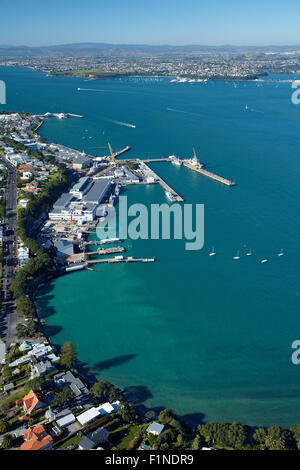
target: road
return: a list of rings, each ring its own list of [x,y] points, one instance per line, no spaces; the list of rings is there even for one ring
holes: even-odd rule
[[[3,239],[3,255],[2,276],[3,302],[3,313],[0,322],[0,334],[8,348],[12,342],[16,341],[16,326],[20,321],[16,311],[15,301],[11,298],[11,294],[9,288],[10,284],[16,273],[16,262],[17,258],[16,253],[16,233],[17,199],[16,174],[16,170],[14,166],[4,158],[1,159],[7,169],[7,176],[5,196],[4,236]]]

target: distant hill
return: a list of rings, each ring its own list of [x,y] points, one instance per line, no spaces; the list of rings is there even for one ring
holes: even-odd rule
[[[226,52],[237,53],[242,53],[254,51],[262,52],[283,52],[300,51],[300,46],[233,46],[229,45],[219,46],[193,45],[183,45],[183,46],[169,45],[124,44],[92,43],[75,43],[73,44],[63,44],[59,45],[38,47],[22,46],[0,45],[0,55],[5,56],[57,56],[61,55],[82,56],[109,55],[161,55],[166,53],[177,54],[186,54],[210,52],[222,53]]]

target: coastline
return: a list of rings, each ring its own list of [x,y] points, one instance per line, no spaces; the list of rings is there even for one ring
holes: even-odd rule
[[[260,74],[255,74],[251,76],[247,77],[221,77],[217,76],[213,77],[206,76],[196,77],[191,75],[190,77],[185,76],[169,75],[149,74],[151,75],[143,74],[139,75],[123,74],[113,74],[112,76],[94,77],[89,77],[72,75],[67,73],[61,73],[57,74],[46,71],[42,69],[38,69],[29,65],[20,65],[16,64],[12,65],[0,64],[0,67],[8,67],[23,68],[28,69],[34,72],[38,72],[43,73],[45,77],[68,78],[74,78],[81,79],[85,81],[89,81],[114,80],[120,78],[158,78],[173,79],[180,79],[195,80],[196,82],[199,80],[204,81],[202,80],[221,82],[247,82],[251,81],[256,80],[262,77],[269,76],[271,73],[264,72]],[[289,74],[297,75],[297,72],[289,72]],[[285,74],[288,72],[281,72],[279,71],[275,74],[280,73]],[[178,84],[180,81],[178,80]]]

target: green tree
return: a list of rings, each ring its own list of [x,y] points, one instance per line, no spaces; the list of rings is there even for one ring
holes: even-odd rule
[[[294,440],[296,441],[298,449],[300,450],[300,425],[295,425],[290,428],[291,433],[292,432]]]
[[[9,403],[8,397],[6,397],[0,400],[0,412],[4,415],[6,414],[9,409],[10,408]]]
[[[77,360],[77,356],[76,351],[73,345],[70,341],[68,341],[62,346],[61,351],[61,357],[60,361],[62,365],[68,368],[70,368],[76,364]]]
[[[263,428],[260,428],[256,429],[253,435],[253,439],[255,443],[257,443],[260,447],[262,449],[266,448],[265,442],[266,442],[267,433],[265,429]]]
[[[33,303],[27,296],[23,295],[17,298],[17,313],[21,316],[23,316],[27,318],[29,317],[33,317],[35,314],[35,308]]]
[[[7,432],[8,428],[8,426],[7,422],[3,419],[1,419],[0,422],[0,434],[2,434],[6,432]]]
[[[158,418],[160,423],[164,425],[168,424],[172,419],[176,419],[177,417],[175,413],[170,409],[165,409],[161,411]]]
[[[275,450],[292,449],[296,447],[296,443],[294,439],[291,431],[285,430],[278,426],[270,426],[268,429],[265,443],[267,447],[271,450]]]
[[[13,441],[12,437],[8,434],[7,434],[3,437],[2,441],[1,448],[5,450],[7,450],[11,448],[13,443]]]
[[[39,331],[39,327],[38,322],[33,319],[26,323],[27,324],[20,323],[16,326],[16,330],[18,338],[30,337],[34,337],[37,332]]]
[[[215,444],[221,447],[230,447],[236,449],[240,449],[245,445],[248,438],[250,432],[250,428],[239,423],[209,423],[198,427],[198,432],[205,440],[208,444],[213,446]]]
[[[121,403],[120,404],[119,409],[122,419],[125,423],[130,423],[134,422],[136,414],[135,407],[131,404],[127,402],[123,402]]]
[[[112,401],[114,401],[118,399],[122,399],[122,394],[120,390],[112,385],[111,383],[106,380],[101,380],[103,381],[97,382],[92,386],[91,391],[92,394],[97,402]]]
[[[41,377],[36,377],[28,382],[28,386],[29,390],[33,390],[35,392],[40,392],[44,390],[46,386],[46,382],[44,377],[40,376]]]
[[[64,408],[68,406],[70,406],[74,404],[75,395],[73,391],[68,387],[66,385],[61,392],[55,393],[55,398],[53,404],[53,406],[59,409]]]
[[[4,381],[8,381],[12,376],[12,373],[11,368],[7,365],[2,368],[2,377],[6,380]]]
[[[192,446],[192,450],[198,450],[202,448],[205,442],[203,438],[203,437],[198,434],[193,441]]]

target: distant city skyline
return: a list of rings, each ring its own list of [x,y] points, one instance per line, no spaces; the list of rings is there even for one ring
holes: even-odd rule
[[[200,0],[153,0],[149,1],[139,0],[110,0],[109,2],[101,0],[75,0],[43,2],[36,0],[16,0],[12,3],[8,0],[1,0],[0,12],[2,20],[0,35],[0,45],[46,46],[87,42],[121,44],[176,45],[205,45],[210,46],[235,45],[246,46],[295,45],[300,44],[300,33],[298,23],[300,4],[298,0],[289,0],[288,5],[282,0],[254,0],[241,2],[237,0],[211,0],[207,2]]]

